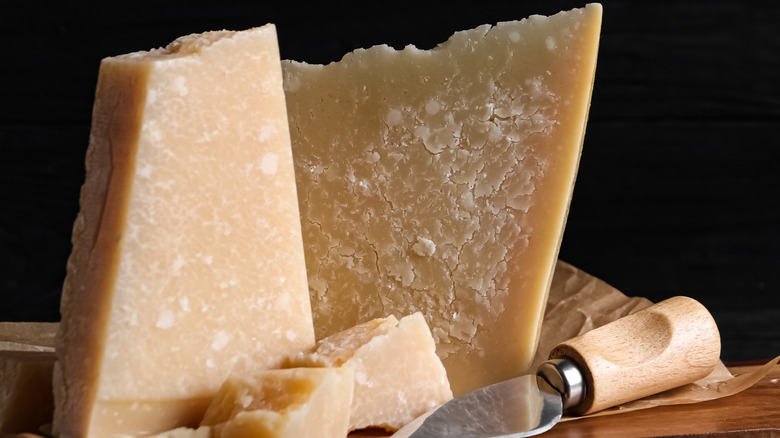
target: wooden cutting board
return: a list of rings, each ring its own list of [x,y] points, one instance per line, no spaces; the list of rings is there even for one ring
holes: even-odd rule
[[[546,438],[567,438],[571,437],[584,438],[679,437],[742,437],[749,438],[780,437],[780,365],[776,365],[769,374],[753,386],[738,394],[720,399],[695,404],[660,407],[608,416],[587,418],[560,423],[542,436]],[[743,374],[754,370],[757,366],[730,367],[731,374]]]
[[[690,438],[720,437],[739,438],[759,438],[780,437],[780,365],[776,365],[769,374],[756,384],[738,394],[720,399],[695,404],[660,407],[607,416],[586,418],[562,422],[539,436],[545,438],[635,438],[639,437]],[[349,438],[364,437],[390,437],[388,433],[377,431],[356,431]],[[755,370],[759,366],[739,366],[729,368],[733,375],[744,374]]]

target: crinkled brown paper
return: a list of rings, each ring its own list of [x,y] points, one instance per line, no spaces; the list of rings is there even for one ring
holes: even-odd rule
[[[649,306],[651,302],[645,298],[628,297],[608,284],[566,263],[558,261],[549,296],[537,353],[533,364],[534,368],[546,359],[548,354],[556,344]],[[594,416],[620,413],[666,405],[695,403],[729,396],[748,388],[763,378],[780,360],[780,356],[752,372],[734,377],[721,362],[708,377],[690,384],[590,415]],[[7,357],[15,352],[25,354],[29,352],[53,353],[53,338],[57,324],[45,323],[0,323],[0,360],[4,353]],[[582,417],[563,418],[569,420]]]
[[[576,336],[652,305],[648,299],[636,297],[628,297],[608,284],[560,260],[557,265],[550,291],[539,344],[534,363],[534,367],[545,360],[553,347],[559,343]],[[768,363],[752,372],[734,377],[721,361],[710,375],[693,383],[592,414],[587,416],[597,416],[621,413],[660,406],[696,403],[721,398],[741,392],[761,380],[780,360],[780,355]],[[583,417],[565,417],[564,421]]]

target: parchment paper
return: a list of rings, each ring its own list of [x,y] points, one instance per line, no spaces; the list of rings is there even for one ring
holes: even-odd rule
[[[546,359],[553,347],[559,343],[578,335],[650,306],[652,302],[644,298],[627,296],[605,282],[582,271],[562,261],[558,261],[550,291],[537,352],[534,361],[534,368]],[[563,421],[594,416],[608,415],[667,405],[688,404],[717,399],[738,393],[748,388],[763,378],[780,360],[780,355],[753,372],[734,377],[720,361],[711,374],[700,380],[690,384],[582,417],[564,417]]]

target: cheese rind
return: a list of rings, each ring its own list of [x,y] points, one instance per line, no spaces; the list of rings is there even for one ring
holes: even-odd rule
[[[294,368],[281,370],[271,370],[249,377],[238,379],[228,379],[219,390],[204,416],[202,425],[213,427],[215,438],[249,438],[258,437],[291,438],[306,437],[341,438],[346,436],[353,390],[354,372],[348,368]]]
[[[368,320],[390,314],[424,313],[456,394],[517,375],[531,365],[548,290],[563,231],[579,159],[593,83],[602,9],[595,4],[549,17],[534,16],[518,22],[507,22],[460,32],[430,51],[409,46],[399,51],[383,45],[347,54],[341,61],[324,66],[284,61],[283,68],[294,155],[316,335],[318,339]]]
[[[430,409],[451,399],[452,394],[443,365],[435,353],[435,345],[429,329],[421,313],[416,313],[398,320],[393,316],[372,320],[318,341],[313,351],[297,355],[289,360],[286,366],[344,367],[354,370],[355,380],[350,419],[350,430],[373,427],[396,430]]]
[[[278,365],[285,356],[314,344],[288,128],[275,29],[270,25],[242,32],[215,32],[184,37],[162,49],[107,58],[101,63],[79,215],[73,229],[73,246],[61,306],[62,317],[57,346],[60,366],[55,373],[56,394],[55,433],[65,437],[107,437],[125,434],[148,434],[188,425],[204,411],[209,399],[227,377]],[[154,420],[138,421],[138,406],[154,407]]]

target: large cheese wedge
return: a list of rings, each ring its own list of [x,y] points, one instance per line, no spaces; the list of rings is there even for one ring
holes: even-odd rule
[[[212,427],[215,438],[300,438],[304,437],[341,438],[347,435],[353,389],[354,373],[351,368],[294,368],[281,370],[271,370],[249,377],[228,379],[220,389],[206,412],[201,427]]]
[[[429,51],[409,46],[399,51],[383,45],[349,53],[339,62],[323,66],[284,61],[283,66],[315,328],[318,339],[376,317],[421,311],[430,325],[455,394],[519,374],[528,367],[534,353],[547,294],[568,211],[582,145],[594,77],[602,11],[599,4],[546,17],[537,16],[456,33],[448,41]]]
[[[350,430],[369,428],[399,429],[410,421],[434,407],[444,403],[453,397],[443,365],[435,353],[435,346],[429,329],[421,313],[415,313],[399,320],[393,316],[371,320],[318,341],[313,350],[292,357],[285,366],[311,366],[348,368],[354,370],[355,380],[350,419]]]
[[[198,423],[211,397],[227,377],[278,365],[283,357],[314,344],[288,127],[275,28],[270,25],[243,32],[215,32],[184,37],[161,49],[104,59],[100,66],[80,212],[73,229],[73,247],[63,291],[57,349],[55,433],[63,437],[101,437],[153,433]]]

